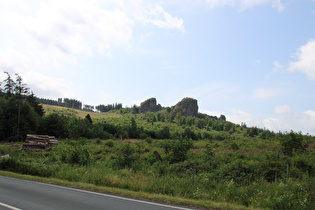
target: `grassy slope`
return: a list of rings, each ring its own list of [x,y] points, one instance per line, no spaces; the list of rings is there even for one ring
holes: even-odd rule
[[[245,207],[236,205],[235,204],[221,203],[205,200],[195,200],[184,198],[179,198],[171,196],[150,193],[140,192],[136,192],[128,190],[122,189],[103,186],[96,186],[96,185],[78,182],[71,182],[64,180],[53,178],[49,178],[19,174],[11,172],[4,171],[0,171],[0,175],[13,177],[17,178],[54,184],[72,187],[106,193],[125,196],[140,199],[176,204],[196,207],[210,209],[250,209]],[[99,113],[80,110],[72,109],[70,108],[43,104],[46,116],[53,113],[62,114],[69,116],[74,116],[82,118],[89,114],[93,120],[99,120],[111,118],[120,118],[121,115],[114,113]]]
[[[217,203],[206,200],[195,200],[183,198],[178,198],[170,196],[158,194],[151,194],[142,192],[138,192],[108,187],[99,186],[78,182],[72,182],[50,178],[33,177],[9,173],[0,171],[0,175],[17,176],[21,178],[33,179],[41,181],[82,188],[115,194],[119,194],[137,198],[147,199],[166,202],[176,203],[184,205],[199,206],[197,207],[220,209],[245,209],[247,208],[224,203]],[[280,147],[280,142],[276,139],[272,139],[266,140],[256,137],[253,138],[245,137],[244,132],[238,129],[233,135],[235,140],[231,139],[223,141],[214,141],[213,148],[217,153],[218,158],[220,157],[225,158],[224,154],[225,152],[232,142],[236,142],[242,151],[252,152],[255,157],[257,156],[266,155],[265,149],[270,146],[275,147]],[[105,119],[109,123],[118,123],[114,121],[120,121],[130,123],[130,117],[134,117],[134,115],[122,115],[114,113],[96,113],[79,110],[70,109],[65,107],[52,106],[48,105],[43,105],[46,112],[46,114],[55,113],[83,118],[88,114],[90,114],[91,118],[96,121]],[[138,126],[143,126],[148,127],[152,124],[142,119],[143,115],[136,115]],[[206,141],[194,141],[194,147],[200,150],[205,149]],[[152,125],[152,129],[156,129],[166,124],[167,123],[157,122]],[[174,124],[169,124],[169,126],[178,126]],[[216,131],[210,131],[213,133],[219,133]],[[150,148],[151,151],[154,148]],[[253,151],[246,151],[251,150]]]
[[[92,119],[98,119],[115,118],[119,118],[120,116],[119,114],[113,113],[102,113],[92,112],[80,110],[73,109],[65,107],[56,106],[50,105],[46,105],[44,104],[42,105],[45,111],[45,114],[48,115],[54,113],[62,114],[72,116],[76,116],[82,118],[83,118],[88,114],[90,115]]]
[[[245,208],[224,203],[219,203],[208,201],[197,201],[189,199],[179,198],[164,195],[156,194],[152,194],[140,192],[135,192],[127,190],[115,188],[107,187],[96,186],[91,184],[84,183],[72,182],[67,181],[53,178],[48,178],[26,175],[19,174],[5,171],[0,171],[0,175],[13,177],[17,178],[43,182],[72,187],[90,190],[100,192],[113,194],[131,197],[133,198],[144,199],[163,202],[183,205],[194,206],[205,208],[226,209],[248,209]],[[71,109],[71,108],[42,104],[46,115],[54,113],[62,114],[70,116],[76,116],[82,118],[89,114],[93,120],[95,119],[99,120],[109,118],[117,118],[122,117],[118,114],[114,113],[100,113]]]

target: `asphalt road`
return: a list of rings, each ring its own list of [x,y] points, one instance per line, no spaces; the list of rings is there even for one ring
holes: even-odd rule
[[[0,210],[4,209],[6,210],[10,209],[37,210],[48,210],[52,209],[56,210],[71,209],[79,210],[81,209],[94,210],[98,209],[119,210],[133,210],[131,209],[139,210],[143,209],[148,210],[152,210],[179,209],[183,210],[188,208],[166,205],[168,204],[156,203],[150,202],[117,196],[106,194],[72,188],[49,184],[12,178],[8,177],[0,176]]]

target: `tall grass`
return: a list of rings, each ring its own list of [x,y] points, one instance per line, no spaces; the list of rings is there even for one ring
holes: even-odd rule
[[[15,158],[0,159],[0,168],[3,170],[8,170],[19,173],[47,177],[52,177],[73,182],[87,183],[99,186],[105,186],[157,194],[201,200],[210,200],[220,202],[234,203],[249,207],[275,209],[314,209],[314,181],[310,180],[302,184],[296,181],[290,180],[288,187],[285,182],[271,183],[264,181],[244,186],[240,186],[232,180],[223,183],[221,182],[217,183],[213,180],[208,180],[206,173],[196,178],[192,184],[192,177],[188,176],[179,177],[173,174],[169,173],[170,169],[162,165],[154,165],[151,169],[144,172],[134,172],[129,169],[114,170],[103,167],[97,167],[73,166],[61,163],[55,164],[45,165],[34,162],[24,162]]]
[[[215,152],[207,155],[204,151],[207,147],[206,142],[198,142],[188,155],[188,160],[174,164],[170,164],[166,161],[162,162],[156,162],[153,156],[153,151],[158,149],[162,157],[166,156],[163,150],[159,148],[157,143],[150,143],[145,142],[128,145],[121,141],[82,141],[66,141],[49,152],[41,152],[13,151],[10,158],[0,159],[0,169],[25,174],[54,178],[76,183],[83,183],[129,190],[134,191],[181,198],[192,199],[198,201],[211,201],[235,204],[251,208],[282,209],[315,209],[315,184],[312,163],[314,153],[309,152],[294,156],[290,160],[292,165],[287,185],[286,174],[286,160],[276,148],[272,150],[247,150],[243,152],[241,146],[239,151],[224,151],[220,142]],[[122,151],[133,152],[131,156],[125,156]],[[271,172],[277,172],[276,177]]]

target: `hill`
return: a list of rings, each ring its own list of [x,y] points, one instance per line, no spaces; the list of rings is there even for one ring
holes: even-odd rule
[[[19,151],[9,145],[0,145],[0,151],[10,151],[12,158],[0,159],[0,169],[37,176],[50,177],[48,181],[64,180],[68,185],[80,183],[80,187],[91,187],[95,189],[106,189],[105,191],[124,193],[128,190],[128,195],[178,203],[213,209],[221,208],[226,209],[255,209],[312,209],[315,203],[314,197],[315,157],[315,138],[294,132],[286,133],[274,133],[267,130],[237,125],[227,121],[199,113],[196,117],[188,116],[173,115],[170,109],[165,108],[157,112],[148,112],[140,114],[132,114],[132,109],[112,111],[108,113],[94,113],[71,109],[49,106],[44,106],[46,113],[41,122],[47,128],[45,132],[53,132],[60,137],[64,135],[60,144],[53,147],[51,151],[41,152]],[[157,159],[155,154],[159,154],[161,158]],[[43,127],[38,130],[44,132]]]
[[[159,111],[136,114],[132,114],[132,108],[125,108],[104,113],[95,113],[68,108],[44,105],[45,114],[41,119],[37,132],[58,137],[61,141],[60,145],[55,146],[49,151],[42,152],[20,151],[15,147],[6,144],[0,145],[0,153],[10,153],[11,157],[0,159],[0,169],[25,174],[48,177],[48,182],[61,180],[65,183],[83,187],[90,187],[94,189],[105,189],[111,192],[120,193],[128,191],[128,195],[178,203],[206,208],[241,209],[252,208],[273,209],[312,209],[315,203],[314,195],[315,159],[315,137],[294,132],[286,133],[276,133],[254,127],[248,128],[245,124],[237,125],[227,121],[222,117],[218,118],[199,113],[195,116],[174,115],[171,108],[163,108]],[[159,154],[161,158],[156,158],[155,154]]]

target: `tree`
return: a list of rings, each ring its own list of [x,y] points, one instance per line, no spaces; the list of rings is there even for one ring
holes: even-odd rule
[[[163,126],[162,129],[161,128],[158,132],[157,130],[157,138],[162,139],[169,139],[170,137],[170,131],[168,126]]]
[[[186,160],[188,156],[188,152],[193,146],[192,140],[190,139],[184,138],[180,138],[180,139],[175,141],[173,140],[168,140],[161,142],[161,147],[165,149],[164,150],[167,155],[167,160],[169,160],[171,164],[172,163],[176,163],[181,162]]]
[[[5,72],[3,73],[7,74],[7,79],[4,80],[5,83],[4,88],[4,92],[6,96],[6,98],[9,98],[14,92],[15,83],[13,79],[12,80],[12,76],[7,72]]]
[[[16,80],[14,90],[15,94],[20,97],[20,96],[24,95],[28,95],[29,91],[29,88],[25,85],[27,84],[23,83],[23,80],[21,76],[17,74],[15,74],[16,76]]]
[[[37,133],[37,132],[39,125],[40,116],[36,113],[34,109],[29,102],[25,102],[21,104],[21,110],[19,122],[20,122],[18,126],[19,126],[19,132],[17,133],[18,137],[19,140],[23,140],[25,139],[27,134],[30,133]]]
[[[34,109],[35,112],[41,117],[43,116],[45,112],[42,105],[39,103],[36,97],[32,91],[27,97],[26,100]]]
[[[1,80],[0,82],[0,97],[2,97],[3,93],[2,84]]]
[[[93,112],[94,108],[94,106],[85,104],[82,106],[84,106],[83,110]]]
[[[140,110],[139,112],[139,107],[136,105],[134,105],[132,109],[132,114],[139,114]]]
[[[280,139],[281,144],[283,153],[287,155],[292,156],[294,150],[304,150],[303,140],[303,136],[300,131],[300,133],[296,133],[291,130],[291,132],[281,136]]]
[[[58,138],[64,138],[68,137],[66,127],[67,121],[68,123],[68,118],[64,116],[61,116],[55,113],[42,117],[38,131],[39,134],[44,134],[54,136]]]
[[[189,128],[185,128],[184,133],[182,135],[183,139],[184,138],[190,139],[197,140],[197,137],[195,133]]]
[[[203,127],[207,124],[206,123],[204,119],[198,119],[198,117],[195,121],[196,128],[197,127],[200,129],[205,128]]]
[[[138,136],[137,126],[136,122],[134,118],[131,118],[131,125],[129,129],[129,132],[128,133],[130,138],[137,138]]]
[[[85,118],[85,121],[86,119],[91,126],[93,124],[93,122],[91,117],[88,113]]]
[[[226,117],[224,115],[220,115],[219,120],[224,121],[226,121]]]
[[[248,130],[250,138],[251,137],[253,137],[258,135],[259,133],[259,131],[257,127],[252,127],[252,128]]]
[[[4,81],[4,92],[1,88],[1,111],[0,124],[1,128],[0,130],[2,139],[13,141],[11,140],[23,140],[27,133],[34,133],[37,131],[39,119],[43,114],[44,112],[42,108],[35,99],[34,95],[30,93],[29,89],[25,83],[23,83],[22,77],[16,74],[15,82],[10,73],[6,72],[7,77]]]

